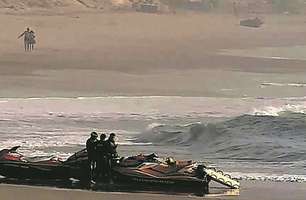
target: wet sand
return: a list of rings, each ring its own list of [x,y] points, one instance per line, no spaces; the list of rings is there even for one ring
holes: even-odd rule
[[[136,200],[140,199],[153,200],[173,200],[196,199],[218,199],[229,200],[233,199],[250,200],[304,200],[306,195],[305,183],[282,183],[260,182],[250,182],[242,181],[242,188],[239,196],[236,195],[232,196],[229,194],[208,194],[205,198],[188,195],[173,195],[159,194],[137,193],[102,192],[97,192],[81,190],[60,189],[44,187],[24,186],[0,184],[0,189],[1,199],[10,200],[30,199],[33,200],[55,200],[53,199],[62,200],[80,200],[87,199],[85,200],[98,199],[124,199],[128,200],[131,199]]]
[[[252,48],[305,45],[306,30],[304,16],[265,16],[265,25],[259,29],[248,28],[239,26],[239,19],[229,15],[218,15],[194,13],[178,13],[177,15],[132,13],[66,12],[59,15],[35,13],[23,14],[0,14],[0,22],[5,28],[0,33],[0,97],[30,97],[53,96],[67,97],[84,96],[106,96],[110,95],[141,96],[145,95],[168,96],[253,97],[264,96],[268,97],[303,96],[306,92],[306,87],[262,87],[262,83],[268,82],[275,83],[305,83],[306,63],[305,59],[284,60],[269,58],[235,56],[219,54],[224,49],[254,49]],[[30,53],[23,52],[23,41],[16,38],[27,26],[33,28],[37,35],[37,46],[35,51]]]

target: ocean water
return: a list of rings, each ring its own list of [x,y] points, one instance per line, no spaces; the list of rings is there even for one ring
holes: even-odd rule
[[[300,45],[296,45],[298,46],[291,46],[271,47],[261,47],[250,49],[225,49],[220,51],[220,54],[226,55],[237,56],[247,57],[264,58],[279,60],[306,60],[306,46]]]
[[[41,155],[54,155],[65,159],[74,152],[83,149],[91,131],[102,133],[114,132],[118,135],[119,151],[120,155],[125,156],[141,153],[155,153],[161,156],[173,156],[180,159],[192,159],[204,162],[211,166],[217,167],[231,173],[235,177],[243,179],[250,179],[284,181],[306,181],[306,98],[217,98],[195,97],[165,97],[154,96],[150,97],[89,97],[67,98],[0,98],[0,148],[6,148],[21,145],[20,151],[28,156]]]

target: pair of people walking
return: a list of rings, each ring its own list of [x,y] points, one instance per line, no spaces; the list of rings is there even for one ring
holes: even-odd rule
[[[36,39],[35,33],[32,29],[31,31],[30,28],[27,28],[23,33],[18,36],[18,39],[22,37],[24,38],[24,47],[25,51],[32,51],[34,50],[34,46],[36,43],[36,41],[35,37]]]
[[[87,140],[86,145],[86,147],[88,155],[88,178],[91,183],[95,177],[95,179],[102,179],[106,178],[110,180],[111,182],[111,172],[113,161],[113,159],[118,157],[117,150],[117,144],[115,143],[115,139],[116,135],[113,133],[110,134],[107,140],[106,139],[106,134],[101,134],[100,136],[100,140],[98,140],[98,135],[96,132],[92,132],[91,137]]]

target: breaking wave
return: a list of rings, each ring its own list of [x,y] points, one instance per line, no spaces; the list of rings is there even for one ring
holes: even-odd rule
[[[226,121],[215,123],[210,123],[206,124],[201,122],[184,125],[172,125],[160,124],[147,129],[138,138],[137,142],[151,142],[155,145],[180,146],[187,147],[194,152],[211,157],[222,159],[274,162],[298,162],[306,160],[305,138],[306,134],[306,115],[301,113],[285,112],[277,116],[251,115],[243,115]]]

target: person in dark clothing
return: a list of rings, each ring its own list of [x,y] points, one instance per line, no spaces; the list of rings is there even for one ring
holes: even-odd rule
[[[88,181],[91,182],[93,181],[93,175],[95,171],[96,163],[96,146],[98,134],[96,132],[92,132],[91,135],[91,137],[87,140],[86,144],[86,148],[88,155],[88,166],[87,164],[88,170]]]
[[[113,133],[112,132],[106,142],[107,152],[109,157],[114,158],[118,157],[117,150],[117,146],[118,146],[115,141],[116,135]]]
[[[107,162],[107,154],[106,143],[105,138],[106,140],[106,136],[105,134],[101,134],[100,136],[100,140],[97,142],[96,146],[97,164],[97,178],[99,179],[103,179],[105,177],[106,173],[105,168],[106,170]]]
[[[107,161],[107,165],[106,172],[110,180],[111,181],[112,181],[111,172],[112,167],[114,158],[116,158],[118,157],[117,150],[117,146],[118,146],[115,141],[115,139],[116,135],[113,133],[112,132],[106,142]]]
[[[29,47],[31,34],[30,32],[30,28],[27,28],[26,31],[25,31],[21,34],[18,36],[18,39],[22,37],[24,38],[24,45],[25,51],[29,51],[30,49],[30,45]]]
[[[35,36],[36,38],[34,31],[32,30],[30,31],[29,46],[29,50],[32,51],[34,50],[34,46],[36,43]]]

